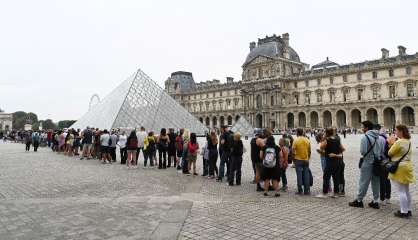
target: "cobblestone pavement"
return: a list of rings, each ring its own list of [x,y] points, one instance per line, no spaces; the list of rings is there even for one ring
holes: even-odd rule
[[[353,199],[357,187],[359,136],[348,136],[343,143],[349,148],[345,154],[347,198],[319,199],[313,197],[295,196],[295,176],[294,169],[288,169],[289,191],[278,198],[264,196],[254,191],[256,186],[250,183],[253,177],[250,161],[246,152],[243,169],[243,185],[231,187],[200,177],[183,176],[172,168],[167,170],[147,169],[128,169],[120,164],[102,165],[95,160],[82,161],[53,153],[46,149],[42,149],[37,153],[24,153],[24,145],[0,143],[0,239],[257,239],[418,239],[418,222],[417,211],[418,193],[416,185],[412,186],[414,218],[408,220],[393,218],[393,212],[398,209],[397,194],[393,189],[392,204],[384,206],[379,210],[349,208],[347,203]],[[313,195],[320,193],[322,183],[319,157],[314,152],[311,163],[311,167],[314,177]],[[418,136],[414,136],[414,156],[417,157]],[[199,157],[198,168],[201,173],[201,161]],[[313,149],[317,146],[313,142]]]

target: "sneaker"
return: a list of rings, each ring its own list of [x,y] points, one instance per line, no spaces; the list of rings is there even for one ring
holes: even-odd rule
[[[373,201],[368,204],[368,205],[370,208],[379,209],[380,208],[378,202],[375,202]]]
[[[276,192],[274,196],[276,197],[280,197],[280,193]]]
[[[198,174],[197,173],[193,173],[194,176],[198,176]]]
[[[265,191],[263,195],[265,196],[268,196],[268,193],[266,192]]]
[[[81,157],[80,160],[83,160],[85,158]]]
[[[234,186],[234,184],[232,183],[228,183],[229,186]]]
[[[360,201],[355,200],[351,202],[350,201],[348,205],[352,207],[363,208],[364,208],[363,202],[361,201]]]
[[[219,178],[219,177],[215,180],[218,182],[222,182],[222,178]]]
[[[395,218],[396,217],[403,218],[409,218],[410,216],[409,217],[409,212],[407,213],[401,213],[398,209],[398,211],[394,213]]]
[[[410,216],[408,217],[412,217],[412,211],[408,211],[408,213],[406,213]]]

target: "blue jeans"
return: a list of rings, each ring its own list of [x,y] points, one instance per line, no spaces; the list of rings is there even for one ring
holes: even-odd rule
[[[294,161],[296,170],[297,178],[297,182],[298,192],[301,193],[302,191],[302,185],[303,187],[303,192],[306,193],[310,193],[310,186],[309,165],[309,161],[305,160],[299,160],[295,159]]]
[[[226,164],[227,172],[226,170],[226,175],[229,176],[229,166],[228,168],[230,157],[230,153],[226,152],[223,152],[221,156],[219,170],[219,174],[218,178],[222,179],[225,175],[225,166]]]
[[[360,169],[360,175],[358,189],[357,197],[357,201],[362,201],[366,195],[371,181],[374,202],[378,202],[380,195],[379,197],[380,191],[380,177],[378,176],[374,176],[373,171],[373,163],[374,159],[370,158],[365,158],[362,165]]]
[[[287,186],[287,182],[286,169],[282,169],[280,179],[281,177],[282,182],[282,186],[285,187]]]
[[[150,166],[154,166],[154,153],[149,151],[143,152],[144,154],[144,165],[146,168],[147,164],[149,158],[150,161]]]
[[[326,157],[321,155],[320,158],[322,171],[325,172],[326,162]]]

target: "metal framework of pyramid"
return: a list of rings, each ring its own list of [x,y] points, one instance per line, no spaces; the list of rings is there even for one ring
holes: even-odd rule
[[[97,104],[76,122],[71,127],[76,129],[78,128],[82,129],[88,126],[96,128],[105,129],[121,128],[122,129],[134,129],[143,126],[148,131],[160,131],[161,128],[173,128],[175,129],[186,128],[197,134],[202,135],[207,132],[207,128],[171,97],[155,82],[142,71],[140,69],[123,82],[101,101]]]
[[[250,123],[243,117],[241,116],[235,123],[231,128],[231,131],[234,132],[238,132],[242,135],[240,136],[246,136],[250,137],[254,135],[254,129]]]

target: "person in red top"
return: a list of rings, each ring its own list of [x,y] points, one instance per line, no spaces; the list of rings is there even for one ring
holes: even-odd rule
[[[196,163],[199,146],[199,145],[197,142],[197,138],[195,133],[191,133],[190,138],[190,140],[187,147],[189,148],[187,149],[188,153],[187,155],[188,161],[188,169],[190,173],[190,171],[193,164],[193,175],[198,175],[196,171]]]
[[[47,135],[47,141],[48,147],[51,147],[52,137],[52,130],[48,130]]]

